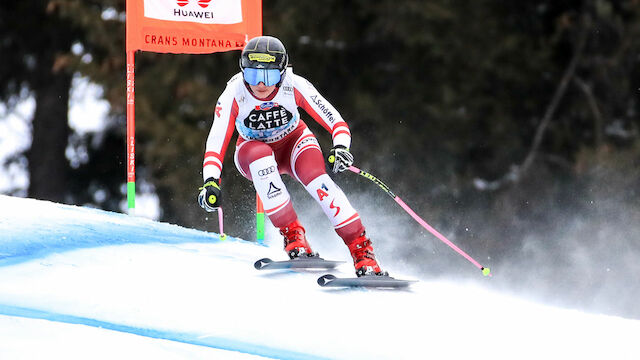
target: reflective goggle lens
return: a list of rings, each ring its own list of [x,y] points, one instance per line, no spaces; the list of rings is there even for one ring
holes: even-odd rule
[[[267,86],[277,85],[281,78],[279,69],[265,69],[245,68],[243,71],[244,80],[251,85],[258,85],[261,81]]]

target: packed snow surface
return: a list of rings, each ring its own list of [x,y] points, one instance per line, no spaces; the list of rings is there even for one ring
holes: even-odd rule
[[[479,285],[420,279],[398,270],[403,266],[391,262],[384,267],[395,277],[421,281],[404,290],[320,288],[315,280],[328,271],[256,271],[252,264],[259,258],[285,259],[285,255],[277,238],[266,246],[228,236],[223,242],[217,233],[204,232],[117,213],[0,195],[0,359],[303,359],[640,359],[640,321],[557,308],[493,292]],[[329,254],[332,259],[346,262],[332,272],[337,276],[353,276],[353,269],[346,249]]]

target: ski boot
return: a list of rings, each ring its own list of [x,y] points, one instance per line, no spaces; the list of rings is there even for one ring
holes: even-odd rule
[[[355,240],[348,246],[354,261],[354,266],[356,270],[356,276],[361,277],[366,275],[387,276],[389,275],[386,271],[382,271],[375,258],[371,241],[366,236],[364,232],[362,235]]]
[[[311,257],[319,255],[313,252],[308,243],[305,236],[305,229],[301,225],[298,220],[297,220],[287,226],[280,228],[280,234],[284,236],[284,250],[292,260],[293,259],[303,256]]]

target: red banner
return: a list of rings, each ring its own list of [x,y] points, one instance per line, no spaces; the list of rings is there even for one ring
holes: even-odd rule
[[[199,54],[242,49],[248,39],[262,34],[262,0],[127,0],[126,19],[126,52],[139,50],[163,53],[182,53]]]

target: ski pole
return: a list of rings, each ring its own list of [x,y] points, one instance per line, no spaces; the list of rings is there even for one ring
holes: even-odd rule
[[[224,232],[223,215],[223,211],[221,205],[217,210],[218,216],[219,232],[220,236],[220,240],[222,241],[226,240],[227,236]],[[222,180],[220,177],[220,185]]]
[[[481,265],[469,255],[454,244],[427,223],[421,218],[399,197],[392,192],[389,187],[376,177],[354,166],[350,166],[349,170],[359,175],[368,179],[376,184],[391,197],[416,221],[437,238],[446,244],[473,264],[479,269],[481,270],[484,276],[492,276],[489,268]]]
[[[227,235],[224,233],[223,218],[223,212],[222,207],[219,207],[217,211],[218,213],[219,228],[220,238],[222,241],[226,240]]]

